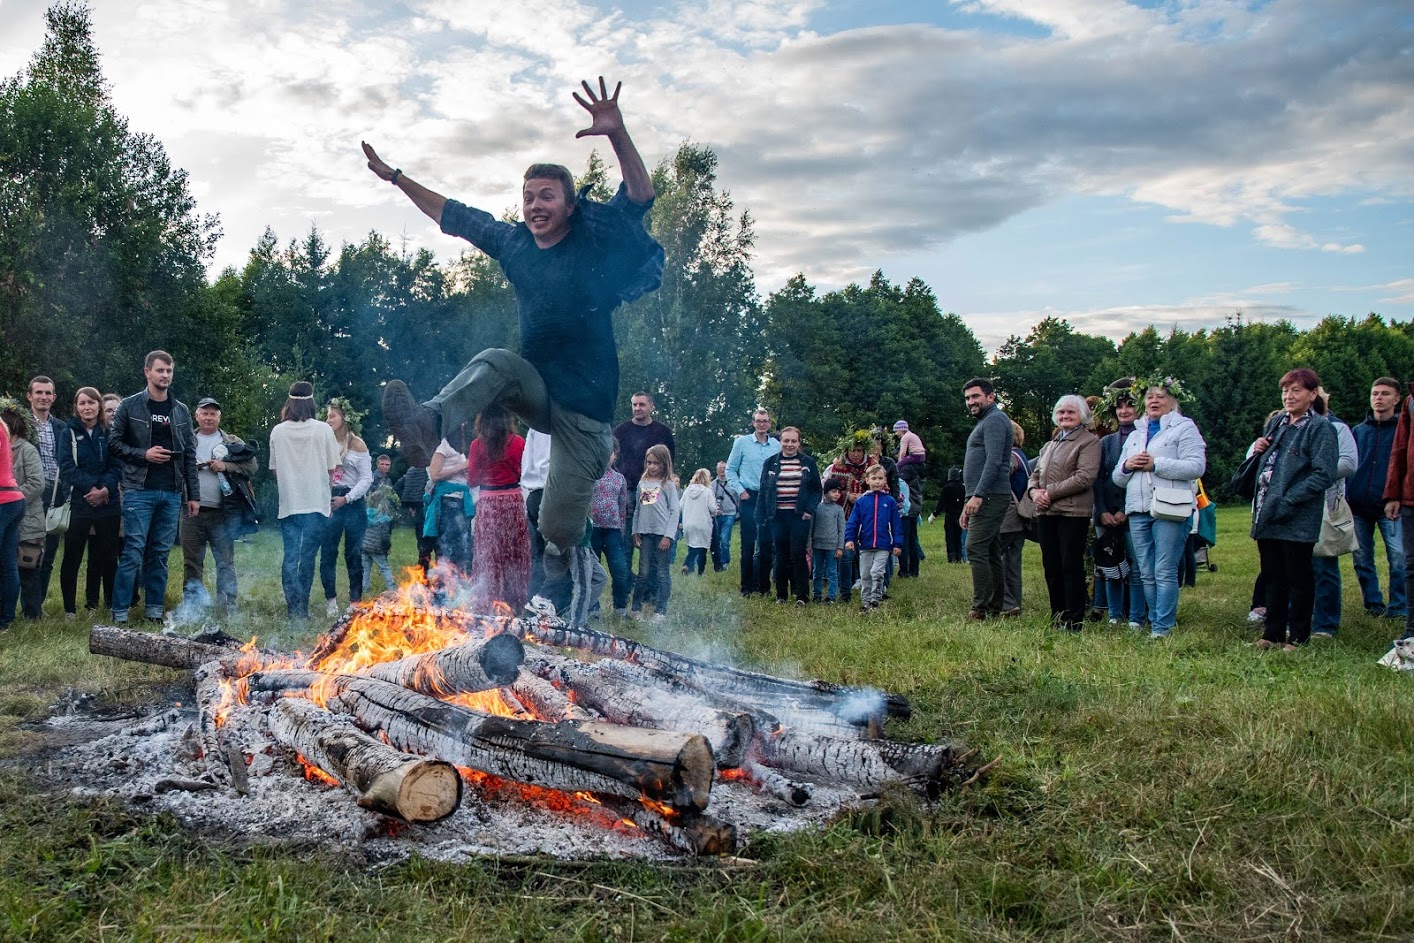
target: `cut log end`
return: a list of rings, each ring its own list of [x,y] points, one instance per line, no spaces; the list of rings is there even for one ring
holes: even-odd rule
[[[439,761],[413,760],[396,769],[378,775],[357,802],[361,807],[418,824],[437,822],[451,815],[461,803],[462,781],[455,768],[450,764]]]

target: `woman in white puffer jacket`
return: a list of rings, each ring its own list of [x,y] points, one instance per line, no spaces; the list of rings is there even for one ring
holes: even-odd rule
[[[1111,477],[1115,484],[1126,489],[1125,504],[1134,558],[1139,568],[1151,621],[1151,638],[1168,637],[1175,626],[1179,592],[1178,572],[1196,504],[1194,483],[1206,470],[1206,445],[1194,422],[1179,412],[1179,399],[1183,393],[1181,384],[1170,376],[1145,383],[1144,414],[1136,423]]]

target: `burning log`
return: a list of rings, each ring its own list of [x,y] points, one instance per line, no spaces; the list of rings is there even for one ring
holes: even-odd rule
[[[412,823],[432,823],[453,814],[461,799],[461,778],[450,763],[407,755],[391,748],[357,729],[351,722],[304,700],[287,698],[275,704],[269,715],[271,733],[278,742],[296,751],[303,758],[339,780],[348,789],[357,795],[360,807]]]
[[[246,679],[251,692],[327,698],[327,706],[348,713],[363,730],[381,730],[396,749],[438,758],[503,778],[569,792],[586,791],[636,797],[641,794],[675,808],[704,810],[710,797],[713,766],[711,747],[703,736],[590,722],[543,723],[489,715],[441,701],[374,678],[298,671],[259,672]]]
[[[663,670],[689,681],[697,687],[739,697],[752,696],[790,701],[833,713],[858,726],[868,726],[873,715],[881,713],[906,719],[911,715],[911,707],[903,695],[860,688],[853,688],[818,680],[796,681],[712,664],[585,628],[573,627],[557,619],[543,618],[537,621],[522,619],[497,620],[510,632],[550,647],[567,647]]]
[[[596,715],[571,701],[565,694],[548,682],[531,673],[522,666],[510,688],[517,699],[528,707],[539,719],[552,722],[564,720],[594,720]]]
[[[639,804],[627,804],[623,813],[646,833],[657,837],[673,847],[700,856],[709,855],[713,856],[730,855],[736,851],[737,833],[735,826],[703,813],[691,813],[668,816]]]
[[[220,644],[179,636],[137,631],[106,625],[96,625],[91,628],[89,650],[93,654],[175,668],[195,669],[206,663],[234,657],[251,657],[253,666],[275,660],[293,660],[291,655],[257,651],[247,652],[233,645]]]
[[[535,651],[527,658],[527,668],[546,680],[560,683],[575,693],[579,700],[615,723],[700,734],[707,737],[719,767],[739,766],[756,728],[750,713],[723,711],[665,691],[634,685],[597,670],[598,666]]]
[[[885,740],[841,740],[786,729],[775,734],[769,734],[756,738],[763,765],[824,780],[831,780],[876,789],[889,782],[902,782],[932,797],[936,795],[947,771],[957,765],[956,750],[948,745],[908,744]]]
[[[519,638],[509,634],[499,634],[476,642],[376,665],[359,673],[364,675],[399,685],[424,694],[443,696],[460,693],[475,693],[513,684],[524,657],[524,648]]]
[[[803,784],[789,779],[778,772],[747,758],[739,768],[741,779],[766,794],[782,800],[795,807],[803,807],[810,801],[811,795],[809,788]]]

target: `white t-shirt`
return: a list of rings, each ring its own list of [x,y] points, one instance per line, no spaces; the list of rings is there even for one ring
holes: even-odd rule
[[[222,496],[216,473],[207,468],[198,467],[198,478],[201,506],[209,508],[221,507],[222,503]],[[195,437],[196,447],[196,461],[199,467],[210,462],[216,446],[222,444],[223,438],[219,431],[209,435],[198,432]]]
[[[327,517],[330,513],[331,497],[330,472],[340,464],[339,447],[331,428],[322,421],[312,419],[299,422],[285,420],[272,429],[269,444],[269,467],[276,472],[279,496],[279,519],[298,514],[317,513]]]

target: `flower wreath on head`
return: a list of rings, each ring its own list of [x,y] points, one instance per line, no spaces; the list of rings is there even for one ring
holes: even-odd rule
[[[1115,381],[1105,387],[1103,396],[1099,405],[1094,411],[1098,414],[1117,421],[1117,408],[1121,403],[1126,402],[1137,408],[1142,402],[1145,388],[1136,377],[1127,377]]]
[[[13,411],[21,417],[25,428],[25,438],[37,447],[38,426],[28,405],[11,396],[0,397],[0,413]]]
[[[876,425],[871,428],[869,434],[871,439],[880,442],[880,455],[888,455],[897,451],[898,435],[886,426]]]
[[[1139,390],[1141,399],[1148,389],[1157,387],[1163,390],[1177,402],[1181,404],[1188,401],[1190,397],[1181,380],[1170,375],[1155,374],[1145,379],[1141,383],[1136,385]]]
[[[367,413],[353,409],[349,401],[342,397],[331,397],[317,417],[322,421],[327,421],[328,415],[328,408],[332,406],[342,411],[344,416],[345,424],[353,435],[361,437],[361,431],[362,421]]]
[[[847,433],[836,443],[835,448],[840,459],[847,461],[847,457],[850,450],[857,448],[863,451],[867,460],[874,437],[873,431],[867,429],[856,429],[855,431]]]

